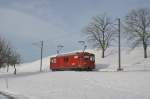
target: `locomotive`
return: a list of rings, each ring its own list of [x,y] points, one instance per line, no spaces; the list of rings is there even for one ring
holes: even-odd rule
[[[52,71],[61,70],[91,70],[95,69],[95,55],[91,53],[85,52],[74,52],[76,53],[71,53],[58,55],[54,57],[51,57],[50,60],[50,68]]]

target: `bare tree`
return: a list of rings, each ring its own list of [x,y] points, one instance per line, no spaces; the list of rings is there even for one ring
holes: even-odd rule
[[[139,8],[141,9],[136,9],[129,12],[126,17],[125,19],[126,27],[125,25],[125,30],[127,31],[129,38],[128,38],[130,42],[131,40],[131,44],[133,48],[137,47],[137,46],[142,44],[143,45],[144,53],[144,58],[147,58],[147,51],[148,41],[150,38],[150,9],[146,8]]]
[[[113,39],[114,35],[113,28],[112,26],[111,19],[107,16],[104,14],[102,15],[101,15],[93,17],[92,22],[90,22],[90,23],[84,30],[85,34],[86,32],[88,42],[92,44],[93,47],[97,48],[102,49],[102,58],[106,57],[105,56],[105,52],[108,47],[109,47],[111,42],[114,38]]]
[[[10,65],[14,67],[14,73],[16,76],[17,69],[16,68],[16,64],[20,64],[21,63],[21,59],[19,54],[17,53],[15,52],[17,51],[13,51],[12,56],[11,54],[9,61],[10,59]]]
[[[0,68],[3,67],[7,66],[4,64],[6,64],[8,59],[7,54],[8,54],[7,51],[8,53],[8,48],[9,46],[6,41],[7,40],[5,40],[1,38],[0,39]]]
[[[9,46],[6,52],[7,64],[7,72],[9,71],[9,67],[11,60],[10,62],[11,55],[12,57],[12,52],[10,47]]]
[[[9,69],[9,66],[14,66],[14,67],[16,71],[15,64],[19,64],[21,60],[20,55],[15,51],[13,49],[8,42],[8,40],[7,42],[4,38],[3,40],[0,36],[0,68],[8,66],[7,67],[7,73]]]

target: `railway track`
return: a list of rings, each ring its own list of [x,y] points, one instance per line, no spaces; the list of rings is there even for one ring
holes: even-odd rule
[[[14,97],[9,95],[2,92],[0,92],[0,99],[17,99]]]
[[[14,94],[16,95],[8,93],[6,92],[7,93],[0,91],[0,99],[29,99],[31,98],[21,95],[20,95]]]

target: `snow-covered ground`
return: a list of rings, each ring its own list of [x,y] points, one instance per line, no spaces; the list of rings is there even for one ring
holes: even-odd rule
[[[4,90],[8,90],[12,92],[15,92],[16,95],[22,95],[32,99],[101,99],[99,98],[106,99],[149,99],[150,97],[150,84],[149,86],[150,80],[150,72],[95,72],[97,71],[91,72],[82,72],[66,71],[63,71],[59,72],[47,72],[23,75],[21,76],[16,76],[9,78],[1,79],[1,81],[0,88]],[[8,82],[8,86],[6,89],[6,79]]]
[[[43,72],[39,72],[39,68],[40,60],[34,61],[36,62],[21,64],[21,65],[17,67],[18,74],[16,75],[12,75],[13,69],[10,68],[10,72],[6,74],[5,69],[4,69],[0,71],[0,91],[8,93],[17,97],[19,97],[19,99],[101,99],[99,98],[106,99],[149,99],[150,97],[150,84],[149,86],[150,80],[150,56],[149,54],[147,59],[143,59],[143,49],[141,48],[137,48],[133,51],[129,51],[129,49],[125,48],[122,49],[122,66],[125,72],[116,72],[116,71],[118,67],[118,58],[117,49],[115,48],[109,48],[106,53],[106,56],[103,60],[101,57],[101,51],[92,50],[88,50],[88,52],[92,52],[95,53],[96,57],[96,70],[94,71],[89,72],[83,71],[82,72],[78,71],[63,71],[51,72],[49,69],[49,58],[51,57],[47,57],[43,59]],[[150,49],[148,49],[148,52],[150,52]]]

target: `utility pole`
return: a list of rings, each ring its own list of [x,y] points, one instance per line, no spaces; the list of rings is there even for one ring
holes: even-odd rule
[[[42,64],[43,52],[43,41],[43,40],[39,42],[41,43],[37,42],[32,44],[34,45],[41,49],[40,54],[41,52],[41,56],[40,59],[41,57],[40,62],[40,73],[42,70]]]
[[[41,42],[41,58],[40,67],[40,71],[42,71],[42,63],[43,51],[43,39]]]
[[[120,36],[120,18],[118,18],[118,67],[117,71],[122,71],[123,69],[121,67],[121,49]]]

